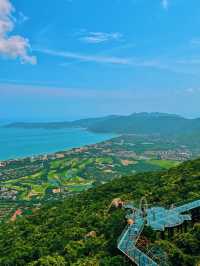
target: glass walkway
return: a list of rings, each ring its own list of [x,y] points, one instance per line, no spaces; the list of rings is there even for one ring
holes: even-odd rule
[[[135,208],[132,203],[129,203],[123,206],[125,207],[123,208],[132,210],[132,213],[127,215],[126,218],[132,221],[130,225],[125,228],[118,240],[118,249],[122,252],[131,260],[138,266],[157,266],[158,264],[136,247],[137,242],[140,235],[143,230],[145,223],[149,226],[154,230],[159,231],[163,231],[167,228],[174,227],[181,224],[185,221],[191,220],[191,214],[184,214],[194,209],[200,207],[200,199],[183,205],[178,207],[174,207],[169,209],[165,209],[164,207],[155,207],[149,208],[144,211]]]

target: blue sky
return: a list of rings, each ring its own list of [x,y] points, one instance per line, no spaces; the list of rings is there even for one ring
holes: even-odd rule
[[[164,112],[175,113],[190,117],[200,116],[200,4],[199,0],[125,0],[61,0],[57,1],[47,0],[43,1],[29,0],[0,0],[0,119],[25,120],[65,120],[91,116],[100,116],[110,114],[126,114],[145,111],[150,112]]]

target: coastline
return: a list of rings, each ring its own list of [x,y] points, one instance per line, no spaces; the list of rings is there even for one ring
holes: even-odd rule
[[[34,152],[30,152],[30,154],[24,155],[20,155],[20,151],[17,156],[4,156],[9,158],[3,158],[3,156],[0,156],[0,163],[6,162],[10,162],[31,159],[35,159],[45,157],[50,157],[48,158],[54,157],[58,154],[65,153],[69,153],[75,149],[97,144],[114,138],[119,136],[119,134],[109,133],[92,132],[86,128],[84,127],[71,127],[73,128],[57,129],[43,129],[41,130],[45,132],[56,132],[54,133],[64,132],[64,135],[69,133],[70,135],[73,134],[72,136],[70,136],[72,139],[72,143],[74,144],[70,144],[70,138],[66,138],[66,145],[63,141],[62,145],[63,147],[47,150],[44,147],[44,151]],[[76,138],[79,133],[80,133],[80,138],[82,137],[81,132],[85,132],[82,134],[86,134],[86,138],[85,140],[83,135],[83,140],[77,140],[77,144],[73,139],[74,131],[76,135]],[[27,133],[31,131],[33,129],[23,129],[16,129],[22,131],[24,130]],[[6,144],[1,138],[0,140],[4,145],[4,149],[6,149]],[[42,129],[34,129],[35,132],[39,131]],[[0,126],[0,130],[5,127]],[[9,130],[14,130],[14,128],[9,128]],[[8,145],[10,145],[10,149],[11,149],[11,145],[9,142]],[[91,141],[89,138],[91,135]],[[31,146],[31,143],[27,144]],[[51,142],[49,145],[51,146]],[[52,146],[53,148],[53,144],[52,142]],[[57,138],[57,136],[54,137]],[[15,147],[12,148],[15,149]],[[59,139],[59,134],[58,137]],[[13,142],[15,141],[14,139]]]

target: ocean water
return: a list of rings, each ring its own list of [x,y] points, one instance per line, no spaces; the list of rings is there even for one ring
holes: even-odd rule
[[[51,153],[58,151],[72,149],[70,148],[80,147],[84,145],[93,144],[110,139],[116,135],[110,134],[98,134],[86,131],[87,130],[75,128],[71,129],[32,129],[10,128],[5,128],[0,125],[0,160],[4,160],[24,157],[42,154]]]

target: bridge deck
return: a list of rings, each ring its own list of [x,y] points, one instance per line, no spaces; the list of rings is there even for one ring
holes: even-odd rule
[[[156,263],[149,257],[144,253],[137,248],[136,245],[138,239],[143,229],[144,225],[144,220],[141,216],[137,217],[135,223],[132,225],[126,228],[123,232],[118,243],[118,248],[135,263],[140,266],[157,266],[157,263]]]

